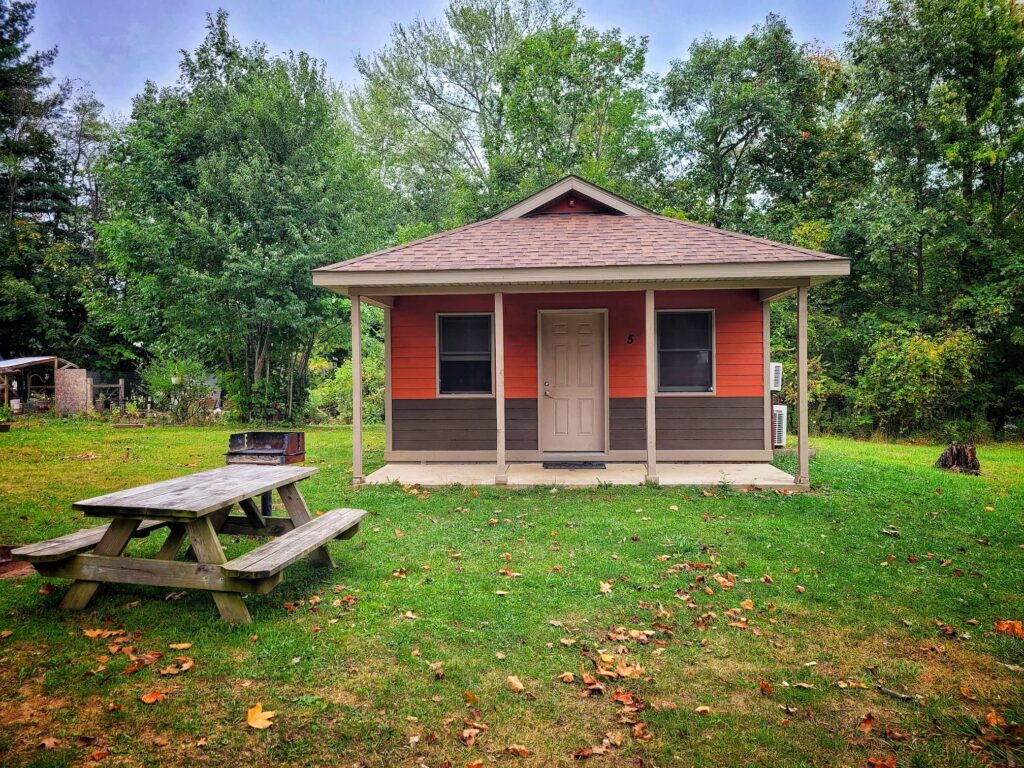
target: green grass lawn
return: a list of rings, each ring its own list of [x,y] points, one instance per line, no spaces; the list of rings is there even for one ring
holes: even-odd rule
[[[982,478],[955,476],[931,468],[939,448],[817,439],[812,492],[795,495],[648,487],[557,490],[350,488],[349,430],[309,428],[307,460],[321,472],[301,485],[312,510],[357,506],[371,511],[355,539],[329,545],[340,568],[328,573],[298,562],[273,593],[247,598],[254,623],[236,628],[219,621],[209,595],[194,591],[172,602],[156,587],[104,587],[83,615],[55,611],[68,585],[31,575],[0,581],[0,694],[0,761],[4,766],[89,764],[130,765],[363,765],[367,766],[570,765],[575,751],[622,740],[586,763],[640,766],[859,766],[893,757],[897,766],[969,766],[1023,761],[1018,725],[1024,716],[1024,641],[995,632],[994,621],[1024,619],[1024,448],[1018,444],[981,447]],[[0,435],[0,545],[20,544],[70,532],[90,523],[69,508],[76,499],[222,464],[229,430],[208,428],[113,429],[108,425],[39,425]],[[124,629],[138,654],[159,650],[165,657],[134,675],[124,673],[131,660],[82,633],[93,628]],[[604,653],[637,677],[603,678],[604,694],[588,696],[581,674],[593,675]],[[247,728],[245,711],[256,703],[277,712],[270,729]],[[192,670],[163,678],[158,670],[182,652],[195,660]],[[381,464],[382,430],[367,434],[370,468]],[[466,721],[486,725],[470,748],[462,742]],[[138,697],[156,689],[167,696],[148,706]],[[152,554],[163,535],[133,545]],[[231,557],[253,544],[225,541]],[[512,692],[507,677],[516,675],[526,690]]]

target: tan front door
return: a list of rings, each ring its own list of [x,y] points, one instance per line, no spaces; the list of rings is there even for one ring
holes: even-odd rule
[[[545,452],[603,452],[605,448],[605,409],[604,318],[603,313],[587,312],[552,312],[541,314],[541,366],[540,377],[541,391],[539,421],[541,450]]]

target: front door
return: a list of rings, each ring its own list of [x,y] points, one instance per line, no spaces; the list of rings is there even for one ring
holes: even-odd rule
[[[540,450],[546,452],[603,452],[605,448],[605,369],[604,314],[597,312],[549,312],[541,314],[540,429]]]

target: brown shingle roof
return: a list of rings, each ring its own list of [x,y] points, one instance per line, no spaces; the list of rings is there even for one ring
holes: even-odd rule
[[[724,263],[803,262],[843,261],[836,256],[657,215],[634,215],[580,214],[543,215],[513,219],[490,219],[321,268],[318,272],[355,272],[359,273],[561,267],[664,266]]]

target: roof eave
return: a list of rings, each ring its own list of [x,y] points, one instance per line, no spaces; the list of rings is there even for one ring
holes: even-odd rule
[[[708,263],[704,264],[579,267],[549,267],[436,270],[342,270],[321,269],[313,271],[313,284],[345,293],[354,288],[360,292],[367,289],[384,290],[401,287],[436,288],[467,286],[592,285],[627,283],[675,283],[750,280],[783,280],[804,281],[814,285],[850,275],[850,260],[839,257],[817,261],[803,260],[792,261]]]

